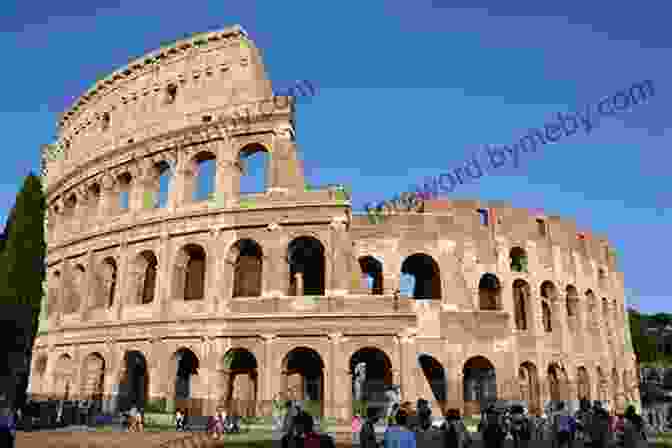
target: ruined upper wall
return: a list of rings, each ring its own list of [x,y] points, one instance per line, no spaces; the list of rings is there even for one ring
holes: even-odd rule
[[[101,152],[184,127],[186,118],[195,113],[210,111],[272,97],[272,88],[265,71],[259,51],[241,27],[237,25],[223,30],[203,33],[184,39],[137,58],[126,66],[97,81],[93,87],[75,101],[74,105],[61,115],[58,126],[59,133],[58,140],[48,149],[50,162],[84,161]]]
[[[573,257],[578,256],[594,261],[595,265],[588,262],[586,268],[591,272],[602,266],[609,272],[617,272],[617,262],[614,248],[606,237],[578,227],[574,220],[546,214],[528,209],[516,208],[504,201],[452,200],[432,200],[424,202],[421,212],[386,216],[384,222],[377,224],[371,223],[367,216],[358,216],[353,219],[354,239],[358,239],[358,231],[368,235],[375,229],[383,234],[393,234],[401,232],[405,229],[422,229],[422,233],[456,241],[472,240],[481,259],[491,259],[498,239],[505,239],[510,247],[518,246],[525,248],[528,241],[533,242],[542,265],[552,266],[555,262],[554,257],[560,257],[559,263],[566,266],[575,264]],[[488,225],[483,225],[480,211],[488,211]],[[561,247],[560,254],[554,255],[552,246]],[[546,231],[542,234],[541,229],[542,224]]]

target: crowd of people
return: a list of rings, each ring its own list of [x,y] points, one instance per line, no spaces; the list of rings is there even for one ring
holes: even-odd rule
[[[441,446],[453,448],[467,448],[476,440],[482,440],[485,447],[502,448],[507,440],[515,447],[527,447],[531,442],[547,441],[557,448],[571,448],[575,442],[595,448],[621,447],[634,448],[647,446],[647,434],[645,421],[636,413],[634,406],[629,406],[623,415],[612,415],[598,402],[591,403],[582,399],[579,411],[573,413],[568,410],[564,402],[558,402],[553,409],[548,409],[540,416],[530,415],[525,407],[518,404],[501,408],[491,405],[483,411],[475,434],[469,431],[458,409],[449,409],[441,422],[437,423],[432,417],[432,412],[427,401],[420,398],[414,411],[408,402],[400,406],[392,422],[387,424],[381,447],[414,448],[418,446]],[[376,409],[369,409],[359,432],[359,447],[364,448],[377,448],[381,446],[376,436],[375,426],[379,419]]]

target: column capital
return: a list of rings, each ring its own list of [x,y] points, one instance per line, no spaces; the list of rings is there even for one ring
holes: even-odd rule
[[[333,343],[338,343],[343,336],[343,333],[341,332],[335,332],[333,333],[329,333],[328,336],[329,340]]]
[[[277,338],[277,335],[273,334],[261,334],[260,337],[265,340],[264,341],[266,344],[270,343],[275,339]]]

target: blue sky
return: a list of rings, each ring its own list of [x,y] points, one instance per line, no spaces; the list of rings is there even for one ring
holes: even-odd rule
[[[616,247],[632,300],[645,312],[672,311],[669,289],[659,280],[668,276],[672,195],[668,173],[672,155],[666,128],[672,119],[669,71],[672,36],[668,31],[672,7],[662,2],[642,1],[625,5],[606,1],[508,2],[478,0],[301,2],[301,7],[288,2],[227,1],[188,3],[106,0],[93,2],[20,2],[4,5],[0,23],[0,44],[5,62],[0,78],[4,91],[0,112],[6,162],[0,165],[0,219],[3,224],[24,176],[31,170],[39,171],[39,146],[54,140],[57,116],[99,76],[125,64],[130,57],[142,54],[182,35],[240,23],[263,53],[265,64],[276,90],[291,86],[296,80],[309,79],[317,89],[316,97],[298,104],[297,135],[310,184],[346,183],[352,187],[354,210],[361,210],[366,202],[386,199],[429,177],[454,169],[484,144],[513,144],[530,128],[540,128],[559,112],[575,111],[642,80],[653,80],[656,94],[649,102],[603,120],[589,135],[580,132],[523,157],[519,169],[508,164],[470,184],[457,186],[450,198],[506,199],[516,206],[534,208],[576,219],[581,227],[607,234]]]

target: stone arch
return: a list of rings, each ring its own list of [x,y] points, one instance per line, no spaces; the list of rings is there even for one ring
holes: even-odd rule
[[[314,295],[319,296],[325,296],[325,278],[326,264],[325,247],[319,239],[312,237],[302,236],[294,239],[289,243],[287,251],[287,259],[290,268],[289,295],[294,296]]]
[[[584,366],[577,367],[577,393],[579,400],[587,399],[588,400],[592,400],[591,388],[590,383],[590,379],[588,371]]]
[[[501,298],[501,284],[496,275],[489,273],[485,273],[481,278],[478,285],[479,291],[479,310],[500,310],[503,308]]]
[[[437,262],[429,255],[422,253],[414,253],[406,258],[401,265],[401,275],[410,275],[414,277],[413,294],[413,299],[436,299],[441,300],[442,296],[441,271]]]
[[[213,199],[216,190],[215,181],[217,161],[217,157],[213,152],[206,150],[201,150],[192,157],[189,163],[189,168],[185,174],[185,187],[187,191],[186,197],[195,202]]]
[[[521,400],[525,401],[530,414],[537,415],[541,414],[541,401],[540,403],[541,393],[538,369],[535,364],[529,361],[524,361],[519,367],[519,379]]]
[[[520,279],[516,279],[513,283],[514,316],[517,331],[518,330],[524,331],[528,330],[528,316],[531,316],[530,309],[530,304],[531,290],[529,284],[524,280]]]
[[[146,193],[145,204],[145,208],[164,208],[168,205],[169,193],[173,187],[174,173],[169,162],[166,160],[160,160],[153,163],[151,172],[150,173],[150,188]]]
[[[202,300],[205,296],[206,274],[206,251],[201,245],[191,243],[183,246],[178,253],[175,267],[173,296],[175,299],[192,300]]]
[[[86,281],[86,270],[82,264],[77,264],[73,270],[73,283],[70,289],[70,299],[67,304],[65,312],[68,313],[75,313],[79,311],[81,301],[88,295],[85,289]]]
[[[360,288],[369,292],[369,294],[376,295],[383,295],[383,284],[384,280],[383,275],[383,264],[378,258],[368,255],[357,258],[358,260],[361,272],[361,279]]]
[[[48,294],[47,315],[49,316],[53,315],[55,311],[59,310],[63,311],[61,308],[64,304],[61,303],[61,286],[62,278],[60,270],[56,269],[52,273],[48,282]]]
[[[588,312],[589,317],[594,324],[599,319],[598,312],[598,302],[597,298],[591,289],[587,289],[585,293]]]
[[[94,303],[92,304],[92,308],[100,308],[111,307],[114,302],[114,300],[117,288],[118,270],[116,260],[111,255],[103,259],[96,273],[97,287]]]
[[[231,248],[229,254],[228,259],[233,266],[233,290],[232,297],[260,297],[262,292],[263,259],[264,255],[260,245],[255,240],[246,238],[237,241]]]
[[[198,370],[200,366],[200,361],[196,354],[190,349],[185,347],[181,347],[171,356],[171,361],[175,362],[175,366],[174,397],[177,408],[187,409],[191,415],[198,415],[202,407],[202,403],[194,399],[192,392],[193,386],[193,376],[198,374]]]
[[[567,392],[568,380],[566,372],[557,362],[553,362],[549,364],[547,371],[547,375],[549,386],[549,393],[551,402],[555,405],[559,401],[568,399]]]
[[[133,406],[143,409],[148,398],[149,388],[149,365],[143,351],[131,349],[125,351],[123,358],[118,381],[119,387],[118,410],[123,411],[131,409]]]
[[[510,262],[510,268],[512,272],[528,272],[528,258],[526,250],[520,247],[516,246],[511,249],[509,254]]]
[[[118,187],[119,196],[119,200],[118,207],[120,211],[124,211],[129,209],[130,205],[130,196],[134,181],[133,177],[130,172],[126,171],[119,174],[116,179]]]
[[[86,399],[95,401],[95,409],[102,409],[104,394],[104,388],[105,382],[104,380],[106,364],[104,357],[99,352],[94,352],[89,354],[84,358],[80,382],[81,386],[80,390],[82,396]]]
[[[439,408],[443,410],[447,402],[448,396],[448,384],[446,371],[441,363],[434,357],[427,353],[419,353],[417,357],[417,361],[420,368],[421,369],[437,403],[439,403]]]
[[[222,367],[220,377],[223,383],[223,395],[218,398],[228,412],[240,416],[251,416],[255,415],[258,392],[258,363],[254,354],[250,351],[244,348],[237,347],[228,350],[222,358]]]
[[[479,415],[481,411],[489,404],[497,400],[497,384],[495,367],[489,359],[483,356],[478,355],[470,358],[464,363],[463,372],[464,404],[464,415]]]
[[[266,147],[260,143],[252,143],[244,145],[239,151],[237,159],[240,169],[240,184],[239,191],[242,193],[254,193],[265,192],[269,186],[271,178],[269,178],[270,170],[270,153]]]
[[[71,219],[75,218],[76,214],[76,210],[78,202],[78,198],[76,192],[71,192],[65,199],[63,204],[64,206],[63,214],[66,218]]]
[[[74,366],[72,358],[69,354],[61,354],[58,359],[54,371],[54,391],[58,399],[68,400],[72,396],[74,376]]]
[[[131,277],[131,288],[132,294],[131,299],[133,304],[139,305],[153,303],[156,293],[156,285],[158,273],[158,260],[153,250],[146,249],[136,255],[132,262],[129,273]]]
[[[96,216],[98,213],[98,208],[102,197],[102,193],[100,183],[96,182],[93,182],[86,187],[86,191],[88,198],[87,204],[89,211],[89,216]]]
[[[379,416],[382,416],[385,410],[386,398],[385,390],[393,383],[392,365],[391,360],[385,351],[379,348],[372,346],[366,346],[360,348],[351,355],[349,359],[349,368],[352,379],[351,383],[352,387],[352,403],[355,408],[354,414],[362,415],[365,406],[375,408]],[[360,390],[362,394],[362,401],[356,400],[356,393],[357,389],[355,380],[357,375],[361,370],[358,366],[365,363],[365,379]]]
[[[305,400],[319,403],[320,415],[324,415],[325,392],[325,364],[319,352],[309,347],[300,346],[294,348],[287,353],[283,359],[282,364],[282,384],[281,389],[285,396],[293,400]]]
[[[566,288],[566,304],[567,316],[570,318],[576,318],[578,315],[578,310],[579,296],[576,287],[570,284]]]

